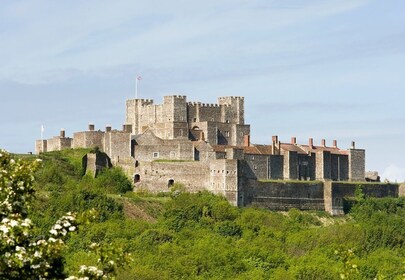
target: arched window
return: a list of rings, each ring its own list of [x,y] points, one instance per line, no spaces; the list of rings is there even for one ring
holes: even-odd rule
[[[140,182],[140,175],[139,174],[135,174],[134,177],[134,183],[136,183]]]

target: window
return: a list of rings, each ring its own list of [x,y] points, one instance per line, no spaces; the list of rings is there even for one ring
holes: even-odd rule
[[[257,170],[257,166],[255,164],[254,166],[254,170]]]
[[[175,180],[172,179],[168,180],[168,186],[169,188],[173,186],[174,185],[174,181]]]
[[[193,122],[196,122],[197,119],[195,118],[193,118]]]
[[[153,152],[153,158],[159,158],[159,152]]]
[[[179,132],[179,136],[183,136],[183,129],[180,129]]]
[[[230,132],[229,131],[225,131],[225,133],[224,131],[225,137],[229,137],[230,136]]]
[[[172,151],[170,153],[170,158],[173,159],[176,157],[176,152]]]
[[[134,177],[134,183],[136,183],[140,182],[140,175],[139,174],[135,174]]]

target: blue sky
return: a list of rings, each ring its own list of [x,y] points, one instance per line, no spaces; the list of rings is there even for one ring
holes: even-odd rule
[[[357,147],[366,149],[366,170],[379,170],[383,178],[405,182],[405,109],[405,1],[338,0],[278,1],[263,0],[183,1],[40,1],[3,0],[0,9],[0,95],[1,99],[0,132],[0,147],[13,152],[34,151],[34,140],[40,137],[40,124],[45,126],[45,137],[56,135],[63,126],[69,136],[75,131],[84,130],[89,122],[94,122],[98,129],[110,124],[119,129],[124,121],[125,100],[134,97],[136,76],[140,74],[143,78],[139,86],[140,97],[152,98],[159,104],[164,95],[183,94],[191,101],[216,102],[217,97],[230,95],[245,96],[246,121],[251,124],[252,143],[270,143],[272,135],[278,135],[282,142],[289,142],[291,136],[296,136],[299,143],[307,143],[309,136],[318,144],[324,137],[329,145],[336,138],[341,148],[348,148],[353,139]]]

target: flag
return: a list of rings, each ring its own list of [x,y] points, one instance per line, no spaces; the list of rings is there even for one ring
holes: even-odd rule
[[[44,127],[45,126],[41,125],[41,133],[45,132],[44,131]]]
[[[137,76],[137,78],[136,78],[138,81],[142,79],[142,77],[141,76]]]

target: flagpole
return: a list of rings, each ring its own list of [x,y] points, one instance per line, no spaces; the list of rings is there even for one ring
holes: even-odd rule
[[[136,77],[136,86],[135,99],[139,98],[138,97],[138,77]]]
[[[136,86],[135,97],[137,100],[138,96],[138,82],[143,78],[141,76],[137,76],[136,79]]]

